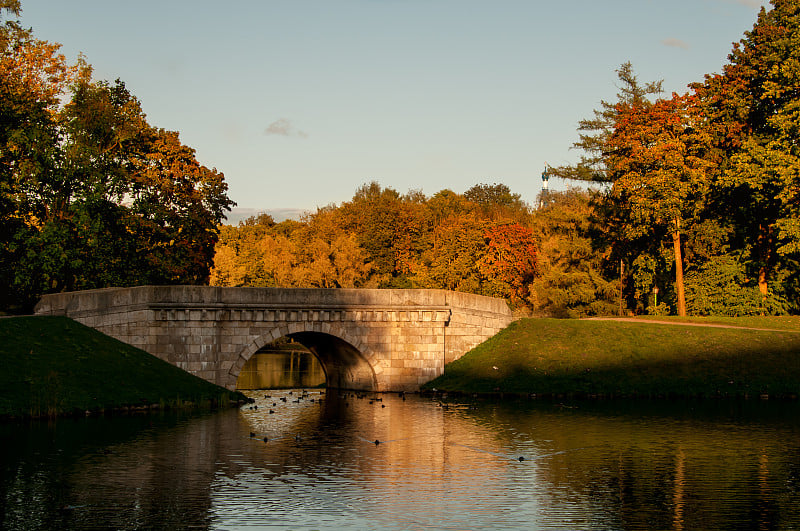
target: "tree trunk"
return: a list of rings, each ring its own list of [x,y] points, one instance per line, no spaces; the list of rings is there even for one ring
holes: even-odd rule
[[[619,310],[619,315],[622,316],[624,315],[624,288],[623,279],[624,267],[624,263],[622,259],[620,259],[620,287]]]
[[[679,221],[676,220],[676,228],[673,234],[673,243],[675,259],[676,283],[678,302],[678,316],[686,316],[686,308],[684,286],[683,271],[681,247],[680,240]]]
[[[762,301],[765,300],[768,294],[767,271],[766,266],[762,266],[759,270],[758,281],[759,290],[762,296]]]
[[[760,225],[759,238],[758,236],[759,256],[762,264],[759,269],[758,280],[758,285],[760,293],[762,297],[762,302],[765,301],[768,294],[768,282],[769,264],[771,256],[771,231],[768,226]]]

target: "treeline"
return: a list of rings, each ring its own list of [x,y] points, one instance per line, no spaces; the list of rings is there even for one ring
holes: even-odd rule
[[[374,182],[361,187],[350,201],[316,210],[301,221],[274,222],[269,215],[253,217],[235,226],[223,226],[210,282],[215,285],[234,286],[347,288],[352,287],[396,288],[439,288],[506,298],[516,309],[565,315],[590,315],[608,313],[615,309],[618,292],[602,275],[602,257],[592,250],[589,216],[592,211],[589,192],[575,190],[547,195],[544,208],[533,210],[504,184],[479,184],[460,194],[445,189],[429,197],[415,190],[404,195]]]
[[[192,149],[180,143],[178,133],[150,126],[138,101],[122,82],[92,81],[92,67],[82,59],[71,65],[59,51],[60,45],[40,40],[14,20],[2,20],[7,16],[20,16],[19,0],[0,0],[0,311],[29,311],[41,294],[60,291],[145,284],[207,284],[220,224],[231,205],[222,173],[199,164]]]
[[[523,310],[561,315],[589,315],[611,313],[738,315],[800,313],[800,3],[793,0],[773,0],[771,10],[762,9],[754,26],[733,49],[721,74],[710,75],[683,94],[662,95],[661,82],[640,84],[629,62],[618,69],[619,91],[617,102],[602,102],[592,117],[580,122],[577,146],[584,154],[576,165],[547,169],[551,176],[597,183],[598,189],[548,195],[545,208],[531,210],[503,185],[477,185],[461,195],[445,189],[429,198],[414,192],[404,196],[373,183],[362,188],[350,202],[322,209],[301,222],[274,223],[266,216],[223,231],[212,281],[218,285],[353,286],[443,288],[504,297]]]
[[[268,216],[250,219],[236,227],[219,225],[232,205],[222,173],[199,164],[192,149],[180,143],[178,134],[149,125],[139,102],[121,81],[94,81],[88,63],[68,64],[57,45],[39,40],[13,20],[0,19],[0,311],[28,311],[41,294],[58,291],[144,284],[213,284],[230,286],[440,288],[504,297],[522,312],[575,316],[620,313],[731,315],[800,313],[800,4],[794,0],[773,0],[771,10],[762,9],[754,26],[733,49],[722,71],[690,86],[686,93],[663,96],[660,82],[640,84],[630,64],[620,66],[618,101],[604,102],[591,118],[580,122],[577,146],[584,152],[578,164],[547,169],[551,176],[596,183],[597,189],[549,193],[534,210],[502,184],[478,184],[460,194],[446,189],[428,197],[418,192],[401,193],[374,183],[363,185],[349,202],[322,208],[300,221],[275,222]],[[0,16],[19,16],[20,0],[0,0]]]
[[[553,169],[558,176],[604,183],[595,201],[596,246],[605,253],[609,264],[616,267],[624,293],[624,307],[636,312],[742,315],[800,312],[800,45],[800,4],[795,0],[773,0],[771,10],[762,9],[754,26],[733,49],[721,74],[709,75],[701,82],[690,85],[688,93],[661,97],[661,83],[639,84],[629,63],[619,68],[620,91],[616,103],[603,102],[592,118],[580,122],[580,139],[575,145],[586,153],[578,165]],[[655,288],[660,288],[659,305],[655,305]]]

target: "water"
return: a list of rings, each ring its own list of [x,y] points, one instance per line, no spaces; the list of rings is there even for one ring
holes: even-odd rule
[[[300,387],[324,387],[326,377],[321,365],[312,353],[305,351],[277,351],[266,349],[262,349],[257,352],[246,362],[239,375],[236,386],[240,390],[274,389]]]
[[[793,402],[579,402],[464,400],[391,395],[343,396],[332,390],[326,396],[315,389],[298,402],[299,390],[251,392],[258,406],[201,415],[169,414],[1,425],[0,527],[7,529],[97,528],[322,529],[800,529],[800,404]]]

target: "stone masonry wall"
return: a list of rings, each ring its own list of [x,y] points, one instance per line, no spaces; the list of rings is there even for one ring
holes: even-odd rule
[[[442,373],[446,365],[511,323],[511,314],[504,300],[441,290],[395,290],[232,288],[186,286],[146,286],[133,288],[114,288],[48,295],[35,307],[38,315],[64,315],[159,357],[207,380],[232,389],[244,364],[257,350],[275,339],[292,334],[312,334],[316,339],[337,338],[343,342],[322,343],[317,352],[331,386],[367,390],[413,390]]]

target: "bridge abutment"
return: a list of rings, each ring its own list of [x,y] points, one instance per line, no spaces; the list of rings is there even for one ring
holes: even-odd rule
[[[150,353],[209,381],[233,390],[243,365],[260,348],[280,337],[290,336],[311,349],[321,362],[331,387],[380,391],[412,391],[443,373],[445,364],[456,359],[509,324],[512,318],[506,302],[500,299],[442,290],[289,289],[285,288],[229,288],[198,286],[145,286],[129,288],[114,288],[45,295],[35,309],[37,315],[64,315]]]

